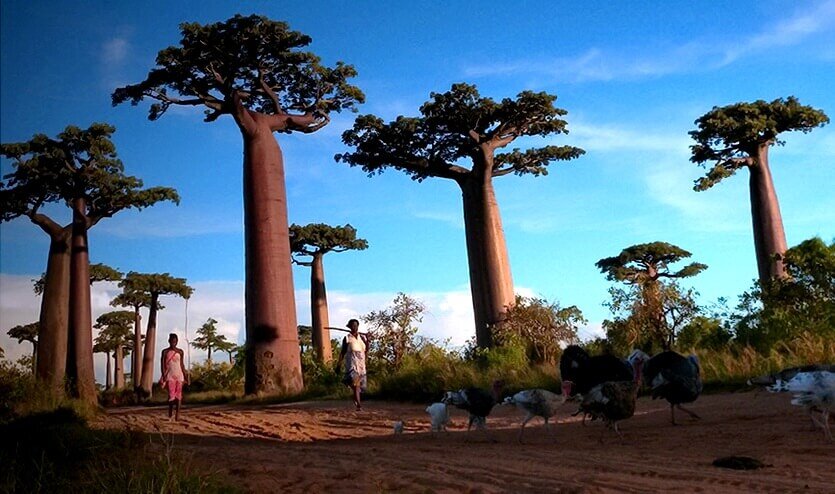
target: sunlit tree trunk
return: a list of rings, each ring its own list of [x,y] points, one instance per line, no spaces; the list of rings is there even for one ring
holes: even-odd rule
[[[87,207],[85,198],[78,198],[73,200],[73,216],[71,250],[70,281],[70,325],[74,375],[71,376],[74,386],[74,395],[85,402],[96,403],[97,399],[93,361],[92,323],[89,266],[89,256],[87,236],[88,225],[85,214]]]
[[[121,390],[125,387],[124,364],[124,354],[122,345],[117,345],[115,350],[114,361],[114,385],[117,390]]]
[[[783,261],[775,257],[785,253],[787,246],[780,209],[769,166],[768,157],[768,143],[758,146],[755,162],[749,167],[750,173],[749,184],[755,249],[757,258],[759,280],[763,282],[776,278],[780,278],[786,276]]]
[[[159,294],[152,292],[151,298],[142,362],[140,385],[143,394],[148,397],[152,397],[154,370],[154,361],[157,319]]]
[[[476,342],[480,348],[490,348],[493,343],[491,326],[504,320],[507,309],[514,303],[515,299],[509,261],[499,208],[496,200],[491,175],[474,173],[461,183],[463,197],[465,230],[473,305],[476,327]],[[492,170],[492,160],[487,160],[486,169]]]
[[[143,353],[141,335],[141,322],[140,307],[135,307],[133,349],[131,363],[131,372],[132,386],[136,391],[141,385],[142,366],[143,360]]]
[[[320,363],[326,364],[332,361],[332,351],[330,342],[328,309],[323,262],[324,255],[321,252],[313,255],[311,267],[311,293],[312,341],[315,353],[317,358]]]
[[[55,393],[60,395],[64,392],[68,339],[70,266],[71,262],[70,249],[71,227],[58,228],[50,234],[50,245],[45,276],[44,290],[42,296],[39,321],[39,342],[37,354],[36,377]]]
[[[254,115],[247,112],[248,120],[239,124],[242,130],[244,143],[244,170],[243,174],[246,268],[245,298],[246,302],[246,367],[245,390],[246,394],[277,393],[296,393],[303,390],[291,263],[284,170],[282,154],[269,125],[253,121]]]

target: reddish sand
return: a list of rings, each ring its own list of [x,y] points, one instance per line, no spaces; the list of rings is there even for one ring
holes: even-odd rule
[[[757,392],[702,396],[691,408],[703,417],[695,422],[680,414],[681,426],[670,425],[667,403],[639,398],[637,416],[621,423],[624,442],[597,421],[584,427],[570,414],[576,405],[568,404],[548,433],[538,418],[530,423],[521,444],[516,441],[521,412],[510,406],[497,406],[488,419],[489,432],[466,432],[466,413],[453,408],[450,433],[430,434],[425,406],[383,402],[367,402],[364,411],[354,411],[348,402],[312,402],[266,406],[196,406],[185,409],[179,423],[167,422],[163,408],[111,410],[99,425],[173,434],[175,449],[186,452],[209,471],[221,472],[254,492],[625,492],[835,492],[835,443],[827,441],[821,430],[813,430],[803,410],[789,405],[789,396]],[[713,459],[730,455],[752,456],[769,466],[760,470],[740,471],[712,467]],[[395,437],[392,426],[397,419],[405,421],[405,433]]]

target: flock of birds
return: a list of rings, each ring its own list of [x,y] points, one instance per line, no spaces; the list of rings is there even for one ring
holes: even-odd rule
[[[587,418],[602,421],[623,440],[618,423],[634,415],[637,396],[643,385],[649,388],[652,397],[666,400],[670,406],[670,420],[673,425],[677,425],[675,410],[683,411],[693,419],[700,419],[699,415],[681,406],[698,400],[703,388],[699,361],[695,355],[684,356],[673,351],[664,351],[651,357],[640,350],[635,350],[625,360],[609,354],[592,356],[578,346],[572,345],[564,350],[559,366],[562,382],[562,394],[557,394],[544,389],[526,389],[501,400],[503,381],[494,381],[492,389],[468,388],[446,392],[442,400],[427,407],[433,432],[445,431],[450,419],[448,406],[452,405],[469,413],[468,432],[475,425],[477,429],[486,429],[486,418],[497,404],[514,405],[526,414],[521,424],[518,437],[520,442],[526,424],[535,417],[543,417],[547,431],[550,420],[567,401],[572,400],[580,403],[576,415],[582,414],[584,426]],[[810,366],[787,369],[779,373],[754,379],[748,383],[765,385],[769,391],[794,393],[792,404],[805,407],[814,425],[823,429],[828,439],[833,440],[828,418],[835,405],[835,365],[829,366]]]

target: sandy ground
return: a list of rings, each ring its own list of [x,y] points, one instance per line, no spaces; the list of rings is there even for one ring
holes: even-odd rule
[[[169,423],[162,408],[113,409],[97,424],[102,427],[134,429],[172,434],[175,449],[189,453],[202,468],[226,474],[254,492],[667,492],[776,492],[835,493],[835,444],[826,440],[821,430],[813,430],[803,410],[789,405],[789,396],[755,392],[703,396],[690,408],[703,416],[700,422],[681,417],[682,426],[671,426],[666,402],[639,399],[637,415],[621,424],[624,442],[598,422],[583,426],[570,414],[576,407],[568,403],[548,432],[537,418],[526,429],[521,445],[516,438],[522,413],[509,406],[497,406],[488,419],[489,432],[466,432],[466,412],[452,408],[452,426],[449,433],[431,434],[424,405],[368,401],[363,411],[354,411],[348,402],[312,402],[265,406],[197,406],[186,408],[179,423]],[[730,455],[746,455],[762,460],[768,467],[751,471],[726,470],[712,466],[713,459]],[[395,437],[392,426],[395,420],[405,421],[405,433]]]

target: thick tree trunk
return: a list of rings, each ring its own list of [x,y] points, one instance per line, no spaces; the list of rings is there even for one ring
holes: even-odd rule
[[[245,393],[250,394],[273,393],[297,393],[303,390],[290,251],[284,171],[282,153],[269,127],[261,122],[244,133],[244,171],[243,176],[245,223],[246,281],[245,285],[246,337],[246,364]]]
[[[65,227],[58,233],[51,236],[44,286],[41,303],[39,323],[39,339],[36,378],[58,395],[65,393],[65,376],[67,360],[69,308],[70,264],[71,264],[70,249],[71,227]]]
[[[154,372],[156,330],[157,320],[157,307],[159,295],[156,293],[151,293],[151,299],[142,361],[140,385],[143,395],[149,398],[153,397],[152,396]]]
[[[503,321],[507,310],[515,301],[512,278],[499,209],[496,199],[491,176],[480,176],[476,174],[461,182],[463,197],[465,230],[473,305],[476,328],[476,343],[481,348],[490,348],[493,342],[491,326]]]
[[[111,362],[110,352],[105,352],[106,356],[106,377],[105,390],[111,389],[113,385],[113,378]]]
[[[135,306],[134,332],[133,347],[131,362],[131,377],[134,390],[138,390],[141,385],[142,365],[143,357],[141,334],[141,321],[140,308]]]
[[[91,301],[89,267],[89,255],[87,233],[86,202],[84,198],[73,199],[73,218],[71,248],[70,290],[70,329],[71,333],[74,391],[74,395],[84,401],[95,404],[97,400],[92,349],[93,344],[92,331]]]
[[[749,169],[750,173],[749,185],[755,248],[757,259],[759,280],[763,282],[776,278],[781,278],[785,276],[784,263],[775,256],[784,254],[787,249],[787,245],[779,205],[768,162],[768,144],[763,144],[758,147],[755,161]]]
[[[118,345],[115,350],[114,361],[114,385],[117,390],[122,390],[125,386],[124,363],[124,358],[123,347],[120,345]]]
[[[314,254],[311,266],[311,305],[312,327],[312,341],[316,357],[320,363],[327,364],[332,361],[332,350],[330,342],[328,309],[323,262],[324,255],[321,253]]]

